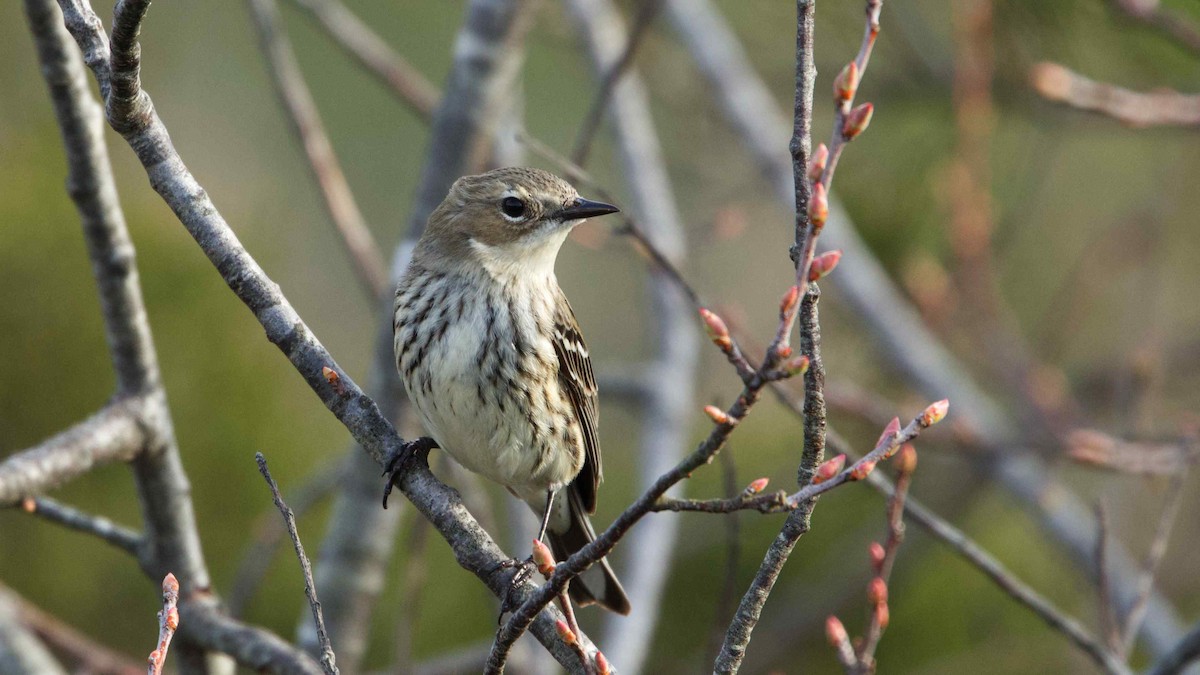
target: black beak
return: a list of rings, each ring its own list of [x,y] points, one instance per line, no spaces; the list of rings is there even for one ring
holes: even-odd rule
[[[605,215],[620,211],[617,207],[612,205],[582,198],[577,198],[571,205],[565,208],[558,213],[559,218],[563,221],[575,220]]]

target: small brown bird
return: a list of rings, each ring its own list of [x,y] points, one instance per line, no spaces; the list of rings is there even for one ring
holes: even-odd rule
[[[431,217],[395,294],[394,347],[400,375],[428,434],[460,464],[503,485],[543,517],[538,539],[548,536],[556,558],[562,560],[595,539],[588,515],[594,513],[601,473],[596,386],[589,356],[571,306],[556,281],[553,262],[568,233],[585,218],[617,212],[616,206],[583,199],[566,181],[539,169],[510,167],[458,179]],[[600,560],[570,585],[571,595],[581,605],[596,603],[621,614],[629,613],[629,601],[606,560]]]

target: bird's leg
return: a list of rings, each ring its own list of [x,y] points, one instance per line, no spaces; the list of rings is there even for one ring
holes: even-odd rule
[[[521,560],[516,559],[506,560],[496,565],[495,569],[502,569],[512,567],[518,568],[509,583],[509,588],[502,601],[501,610],[501,616],[514,609],[516,604],[512,599],[512,591],[526,581],[531,575],[536,566],[532,553],[528,558]],[[538,543],[544,541],[552,511],[554,499],[557,492],[556,488],[547,489],[547,501],[542,515],[541,524],[537,538]]]
[[[413,461],[421,461],[427,464],[429,451],[439,447],[436,440],[430,437],[420,437],[413,440],[405,442],[389,454],[385,459],[384,470],[383,474],[387,479],[383,496],[383,508],[387,508],[388,498],[394,486],[396,478],[407,470]]]

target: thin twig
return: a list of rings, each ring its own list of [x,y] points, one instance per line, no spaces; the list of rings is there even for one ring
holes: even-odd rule
[[[131,555],[138,559],[143,541],[142,534],[115,523],[107,518],[90,514],[46,497],[41,497],[27,501],[25,505],[27,512],[76,530],[97,537]]]
[[[313,15],[338,46],[357,59],[366,70],[380,79],[405,103],[424,120],[431,118],[438,105],[440,94],[436,86],[390,46],[364,22],[337,0],[291,0]]]
[[[304,150],[329,215],[351,258],[355,273],[370,299],[382,298],[389,286],[388,272],[381,252],[358,206],[325,130],[317,107],[305,82],[304,77],[281,22],[275,0],[249,0],[250,11],[259,34],[259,41],[277,92]]]
[[[39,608],[0,582],[0,605],[10,603],[15,610],[17,620],[69,662],[73,662],[77,671],[97,675],[131,675],[145,673],[145,664],[125,654],[120,653],[100,643],[53,615]],[[0,672],[5,669],[0,665]]]
[[[313,579],[311,564],[305,552],[298,533],[294,514],[284,501],[279,491],[278,486],[270,473],[264,455],[259,451],[255,456],[257,465],[269,488],[275,505],[283,519],[289,536],[293,544],[296,556],[299,561],[304,581],[306,596],[311,609],[321,651],[321,664],[326,675],[338,675],[335,655],[326,630],[320,604]]]
[[[1036,91],[1048,100],[1082,110],[1099,113],[1136,128],[1155,126],[1178,126],[1193,127],[1200,126],[1200,95],[1169,91],[1139,92],[1091,79],[1058,64],[1046,62],[1038,65],[1031,71],[1031,82]]]
[[[1189,472],[1185,469],[1172,477],[1157,525],[1142,567],[1142,571],[1137,581],[1135,598],[1124,618],[1124,622],[1118,655],[1126,657],[1131,653],[1136,636],[1147,611],[1149,598],[1153,590],[1157,572],[1166,552],[1173,526],[1183,503],[1185,494],[1184,488]]]
[[[1190,23],[1177,11],[1162,7],[1160,0],[1108,0],[1109,6],[1136,21],[1167,36],[1196,55],[1200,55],[1200,29]]]
[[[586,164],[595,135],[616,85],[631,66],[637,51],[662,6],[662,0],[641,0],[637,13],[632,22],[632,30],[628,33],[625,46],[620,55],[604,74],[584,120],[577,132],[570,156],[573,162],[581,166]]]
[[[1095,558],[1098,571],[1098,593],[1100,634],[1108,650],[1115,654],[1120,654],[1120,631],[1114,599],[1107,548],[1111,535],[1111,527],[1107,512],[1102,502],[1096,502],[1095,513],[1097,526],[1096,549]]]
[[[1146,671],[1143,675],[1175,675],[1183,671],[1186,666],[1200,658],[1200,623],[1196,623],[1170,651],[1157,661]]]
[[[180,623],[180,618],[178,606],[180,586],[174,574],[168,573],[162,583],[162,609],[158,612],[159,634],[157,645],[148,658],[148,675],[161,675],[171,641]]]

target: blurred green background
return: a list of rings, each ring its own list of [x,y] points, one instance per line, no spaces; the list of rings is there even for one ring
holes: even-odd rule
[[[1113,19],[1101,0],[997,2],[995,18],[996,114],[991,163],[998,281],[1036,355],[1060,367],[1099,427],[1119,434],[1134,429],[1115,391],[1137,355],[1147,354],[1157,379],[1136,431],[1167,436],[1197,421],[1200,261],[1200,150],[1194,130],[1137,129],[1042,102],[1027,85],[1027,70],[1039,60],[1057,60],[1092,77],[1143,90],[1161,87],[1200,92],[1198,60],[1165,38]],[[256,517],[272,507],[252,457],[263,450],[285,492],[345,450],[347,435],[280,355],[149,186],[127,145],[108,133],[124,209],[138,250],[142,282],[209,565],[219,592],[226,592]],[[246,246],[344,367],[362,380],[378,322],[331,227],[266,73],[244,4],[161,1],[152,7],[143,31],[143,79],[178,149]],[[0,400],[0,457],[35,443],[98,409],[114,388],[96,296],[76,214],[65,192],[63,151],[19,3],[2,3],[0,15],[0,354],[5,354]],[[880,40],[859,97],[877,105],[871,128],[847,150],[835,189],[879,257],[899,279],[916,259],[949,259],[947,169],[954,150],[952,9],[946,0],[887,2]],[[638,55],[688,233],[687,276],[765,342],[773,328],[776,300],[789,280],[790,215],[773,200],[666,21],[660,21]],[[1092,665],[1042,623],[913,527],[892,581],[891,624],[877,655],[885,672],[1089,672]],[[745,672],[839,672],[820,630],[825,614],[836,611],[854,634],[865,616],[866,544],[884,535],[882,500],[867,488],[849,487],[823,499],[765,612]],[[288,28],[354,192],[379,242],[390,252],[404,226],[427,143],[426,126],[332,45],[306,17],[284,6]],[[157,593],[132,560],[95,541],[9,510],[0,511],[0,581],[108,645],[139,656],[152,646]],[[1086,577],[1005,493],[966,478],[968,460],[952,443],[930,441],[913,488],[1058,604],[1094,625],[1096,596]],[[611,236],[598,247],[567,244],[557,267],[603,373],[647,354],[652,343],[643,328],[645,267],[625,240]],[[706,649],[726,556],[722,516],[660,514],[682,520],[682,536],[648,672],[701,672],[712,662]],[[570,18],[558,3],[546,2],[530,38],[524,78],[526,123],[532,134],[566,151],[591,99],[596,84]],[[495,600],[456,566],[445,544],[434,538],[417,637],[419,656],[488,639],[494,627]],[[463,2],[349,3],[435,83],[444,80]],[[870,340],[830,288],[823,305],[825,360],[830,379],[880,392],[904,419],[925,405],[875,354]],[[791,109],[794,60],[794,3],[762,0],[719,2],[784,109]],[[739,485],[764,475],[778,488],[792,484],[801,439],[798,421],[768,400],[733,438]],[[1106,497],[1117,534],[1140,557],[1157,516],[1162,484],[1095,473],[1060,462],[1054,470],[1085,495]],[[828,137],[830,79],[859,46],[861,1],[819,3],[816,139]],[[597,521],[603,524],[635,496],[636,415],[601,396],[607,480]],[[305,608],[294,558],[280,553],[246,616],[290,638]],[[127,469],[110,465],[53,496],[136,527],[140,513]],[[1162,588],[1187,618],[1200,612],[1194,568],[1200,529],[1194,497],[1185,506],[1162,573]],[[740,515],[739,596],[781,523],[781,516]],[[399,611],[396,573],[372,624],[371,665],[388,664]],[[705,349],[696,401],[730,401],[737,383],[714,350]],[[592,167],[617,194],[625,194],[610,142],[602,135]],[[835,410],[831,421],[863,448],[879,430]],[[720,493],[720,469],[699,471],[685,488],[694,497]],[[327,511],[323,506],[301,518],[301,534],[316,552]],[[950,325],[941,328],[972,368],[985,373],[980,353]],[[716,226],[719,214],[738,213],[748,227],[732,237]],[[697,408],[692,436],[698,440],[710,424]]]

